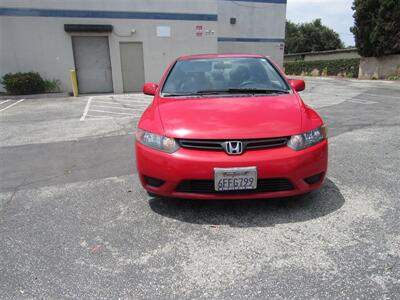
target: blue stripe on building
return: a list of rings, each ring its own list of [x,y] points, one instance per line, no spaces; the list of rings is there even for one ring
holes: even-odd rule
[[[217,15],[213,14],[201,14],[179,13],[151,12],[141,12],[119,11],[82,10],[49,9],[23,8],[0,8],[0,16],[9,16],[32,17],[49,17],[72,18],[97,18],[120,19],[145,19],[168,20],[204,21],[217,21]]]
[[[218,37],[218,42],[251,42],[270,43],[282,43],[286,40],[283,38],[244,38],[226,37]]]

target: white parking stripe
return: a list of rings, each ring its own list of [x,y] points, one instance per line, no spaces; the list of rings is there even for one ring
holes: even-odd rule
[[[4,101],[2,101],[1,100],[0,105],[4,103],[6,103],[10,101],[12,99],[8,99]]]
[[[150,103],[152,101],[149,99],[145,99],[141,98],[139,99],[130,98],[125,99],[117,98],[110,99],[112,98],[96,98],[93,100],[98,101],[108,101],[116,103],[123,102],[138,103],[142,103],[146,102]]]
[[[129,113],[114,112],[102,110],[91,109],[91,111],[97,112],[108,113],[114,114],[127,115],[133,116],[133,114]]]
[[[113,120],[116,118],[113,116],[107,116],[109,117],[103,116],[98,116],[90,115],[88,114],[86,118],[86,121],[99,120]],[[119,116],[118,119],[122,119],[131,118],[131,116]]]
[[[132,110],[130,111],[142,111],[144,110],[140,108],[122,107],[113,107],[101,105],[98,105],[94,103],[90,106],[93,107],[99,107],[113,109]]]
[[[20,99],[20,100],[14,103],[13,103],[2,109],[0,109],[0,112],[4,111],[12,107],[25,100],[26,99]]]
[[[113,119],[113,117],[112,116],[108,116],[96,115],[87,114],[86,119],[87,120],[102,119]]]
[[[142,103],[144,102],[139,103],[129,102],[131,103],[123,102],[111,102],[101,101],[95,100],[97,101],[93,101],[92,104],[96,103],[104,105],[116,106],[125,107],[146,107],[151,103]]]
[[[97,99],[92,103],[101,103],[109,105],[119,105],[117,106],[125,105],[129,105],[129,104],[137,106],[147,106],[151,103],[150,102],[146,103],[140,102],[121,103],[117,102],[113,102],[102,100],[97,100]]]
[[[89,98],[84,110],[83,114],[80,119],[81,121],[88,120],[103,120],[121,118],[136,118],[140,117],[141,113],[150,105],[152,101],[152,97],[148,97],[141,94],[128,94],[126,95],[106,95],[92,96]]]
[[[84,110],[84,112],[80,119],[80,121],[86,120],[85,119],[85,118],[89,110],[91,102],[93,97],[89,97],[88,101],[87,102],[86,106]]]
[[[100,115],[96,115],[90,114],[88,113],[86,117],[88,118],[88,117],[103,118],[113,118],[110,116]]]

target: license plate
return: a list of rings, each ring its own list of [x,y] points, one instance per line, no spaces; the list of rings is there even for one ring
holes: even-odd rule
[[[243,168],[214,168],[214,182],[216,191],[224,191],[247,190],[252,190],[257,188],[257,171],[256,167],[247,167]]]

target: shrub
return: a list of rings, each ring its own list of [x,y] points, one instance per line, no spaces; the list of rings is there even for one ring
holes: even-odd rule
[[[60,86],[61,82],[58,80],[55,79],[51,80],[44,80],[45,87],[45,91],[50,93],[55,92],[60,92]]]
[[[400,80],[400,75],[390,75],[385,79],[393,81]]]
[[[19,95],[40,93],[49,92],[60,92],[60,81],[55,79],[51,80],[46,80],[41,77],[39,73],[33,72],[22,73],[18,72],[19,73],[9,73],[0,78],[0,82],[4,87],[8,94]]]
[[[315,69],[327,76],[344,76],[354,78],[358,77],[358,73],[360,61],[360,59],[340,59],[338,60],[302,61],[290,62],[284,63],[285,73],[289,75],[294,75],[311,74]]]
[[[19,72],[14,74],[10,73],[6,74],[1,78],[0,82],[4,87],[8,94],[28,94],[41,93],[45,92],[45,83],[40,74],[34,72],[22,73]]]

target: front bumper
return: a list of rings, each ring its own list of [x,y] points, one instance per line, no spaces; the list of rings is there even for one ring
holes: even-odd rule
[[[255,199],[285,197],[303,194],[318,188],[323,182],[327,170],[328,150],[328,144],[325,140],[320,143],[304,150],[296,151],[286,147],[258,150],[249,150],[238,156],[230,156],[221,151],[208,151],[180,148],[177,152],[170,154],[151,149],[136,142],[136,156],[138,173],[143,187],[148,191],[166,197],[196,199]],[[220,193],[216,192],[206,193],[180,192],[176,189],[183,180],[214,180],[214,168],[225,168],[246,167],[253,166],[257,167],[258,179],[286,178],[292,183],[293,189],[284,191],[266,192],[260,192]],[[144,176],[163,180],[163,184],[159,186],[150,185]],[[317,174],[321,175],[317,182],[309,184],[304,180]]]

